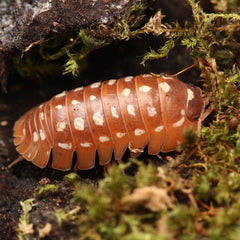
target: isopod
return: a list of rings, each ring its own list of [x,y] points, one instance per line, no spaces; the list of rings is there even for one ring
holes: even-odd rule
[[[111,160],[114,151],[114,159],[120,160],[128,147],[133,154],[138,155],[147,146],[149,155],[156,155],[160,152],[169,152],[175,150],[180,142],[184,141],[184,129],[197,130],[205,109],[205,103],[200,88],[180,81],[175,76],[167,75],[154,76],[149,74],[145,74],[134,77],[130,76],[118,79],[113,79],[102,82],[98,82],[66,92],[60,93],[48,101],[32,109],[25,114],[14,124],[14,143],[19,154],[42,169],[47,165],[52,151],[52,168],[65,171],[71,169],[73,156],[75,150],[77,155],[77,166],[79,170],[94,168],[96,151],[98,151],[99,163],[106,166]]]

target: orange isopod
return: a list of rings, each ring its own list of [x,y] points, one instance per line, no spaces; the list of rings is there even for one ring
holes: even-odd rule
[[[60,170],[69,170],[72,166],[72,160],[75,150],[77,154],[77,168],[82,170],[93,168],[95,164],[95,155],[98,150],[99,163],[106,166],[111,160],[114,151],[114,159],[120,160],[128,147],[131,153],[137,155],[147,146],[149,155],[156,155],[160,152],[169,152],[177,149],[178,143],[184,141],[183,135],[185,129],[197,130],[200,121],[205,109],[205,103],[200,88],[182,82],[172,75],[160,75],[159,77],[147,74],[134,77],[130,76],[118,80],[114,79],[102,82],[98,82],[66,92],[60,93],[48,101],[32,109],[25,114],[14,124],[14,142],[16,149],[26,160],[31,161],[40,168],[44,168],[48,162],[52,150],[52,168]]]

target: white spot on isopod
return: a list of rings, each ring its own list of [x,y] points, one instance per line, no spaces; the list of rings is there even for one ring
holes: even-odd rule
[[[40,112],[39,116],[41,120],[44,120],[44,113],[42,112]]]
[[[24,137],[26,134],[26,130],[27,129],[23,128],[23,133]]]
[[[89,142],[84,142],[86,143],[80,143],[81,148],[82,147],[85,147],[86,148],[91,146],[93,144]]]
[[[90,101],[92,101],[96,99],[96,96],[92,95],[89,97]]]
[[[73,101],[72,99],[71,104],[74,105],[80,104],[80,101],[74,100]]]
[[[37,142],[39,138],[39,137],[36,131],[34,131],[33,134],[33,142]]]
[[[187,92],[188,95],[187,100],[189,101],[193,99],[194,99],[194,92],[190,89],[188,87]]]
[[[159,86],[166,94],[171,88],[167,82],[161,82],[159,85]]]
[[[127,110],[129,114],[135,116],[135,109],[133,105],[127,105]]]
[[[111,112],[113,117],[118,118],[119,118],[119,116],[115,107],[111,107]]]
[[[112,85],[116,83],[116,79],[112,79],[108,81],[108,85]]]
[[[154,129],[156,133],[157,132],[161,132],[163,130],[164,126],[159,126]]]
[[[84,119],[83,119],[80,117],[76,117],[74,120],[74,127],[75,129],[80,131],[84,130]]]
[[[98,125],[102,126],[104,122],[103,114],[99,112],[95,112],[97,113],[94,113],[92,118],[96,125]]]
[[[78,87],[80,88],[77,88],[73,91],[75,92],[83,90],[83,87]]]
[[[68,150],[72,149],[72,143],[63,143],[59,142],[58,145],[59,147],[63,149]]]
[[[57,105],[55,108],[59,110],[62,109],[62,105]]]
[[[42,129],[40,129],[40,137],[43,142],[46,138],[46,135],[44,133]]]
[[[129,96],[129,95],[131,91],[129,88],[125,88],[125,90],[124,88],[121,94],[125,96]]]
[[[43,105],[42,103],[40,106],[39,104],[39,109],[41,109]]]
[[[58,122],[56,126],[56,130],[59,132],[61,132],[65,129],[66,125],[65,121],[61,121],[63,122]]]
[[[99,139],[99,141],[103,143],[104,142],[106,142],[110,140],[110,138],[106,136],[100,136]]]
[[[127,82],[128,82],[132,81],[133,77],[132,76],[129,76],[125,77],[124,81]]]
[[[90,88],[98,88],[101,84],[101,82],[97,82],[92,84],[91,83]]]
[[[151,118],[152,117],[156,115],[157,113],[155,107],[150,107],[148,106],[147,108],[148,114]]]
[[[150,74],[143,74],[142,76],[143,78],[152,77],[152,75]]]
[[[146,85],[142,85],[144,86],[139,87],[139,91],[145,92],[145,93],[149,92],[152,88]]]
[[[27,156],[29,159],[31,157],[31,153],[30,152]]]
[[[65,96],[66,95],[66,91],[63,92],[55,96],[55,98],[59,98]]]
[[[119,138],[121,138],[125,136],[127,134],[125,133],[118,132],[117,134],[116,132],[116,136]]]
[[[185,115],[185,110],[183,109],[181,109],[181,114],[182,116]]]
[[[184,115],[181,119],[173,124],[173,127],[178,127],[182,126],[185,120],[185,119]]]
[[[145,133],[145,130],[141,129],[138,129],[138,128],[134,130],[134,134],[137,136],[139,136]]]

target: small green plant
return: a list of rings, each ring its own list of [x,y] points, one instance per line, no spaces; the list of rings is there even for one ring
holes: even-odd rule
[[[89,54],[93,51],[102,47],[108,45],[115,40],[124,40],[126,41],[137,36],[138,34],[138,30],[134,31],[141,23],[144,17],[144,12],[147,7],[145,4],[138,4],[131,7],[126,11],[122,19],[111,28],[111,29],[103,24],[99,26],[100,31],[94,31],[87,29],[80,29],[77,37],[71,37],[65,46],[60,48],[60,50],[51,55],[44,50],[48,49],[49,44],[47,43],[42,45],[40,51],[43,58],[49,61],[58,59],[67,53],[68,59],[65,65],[64,74],[70,73],[74,76],[77,76],[85,64],[84,61]],[[76,48],[79,50],[72,50]],[[52,49],[52,44],[50,46]]]
[[[28,236],[34,232],[33,225],[33,224],[29,222],[29,214],[32,209],[33,202],[35,199],[31,198],[33,199],[29,199],[23,202],[20,202],[22,209],[23,212],[22,213],[19,219],[18,228],[18,239],[20,240],[24,240],[28,239]]]
[[[58,186],[53,184],[45,184],[47,185],[39,186],[38,188],[34,195],[35,198],[40,198],[48,195],[49,194],[54,193],[58,190]]]
[[[75,220],[76,220],[77,216],[77,215],[79,212],[81,208],[78,206],[74,209],[70,210],[66,209],[61,209],[63,208],[57,209],[54,213],[53,211],[53,215],[55,215],[57,219],[58,224],[61,225],[62,225],[63,222],[71,222]]]

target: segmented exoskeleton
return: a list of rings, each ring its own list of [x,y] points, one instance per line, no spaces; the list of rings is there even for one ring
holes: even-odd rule
[[[42,168],[46,166],[49,160],[51,151],[53,160],[52,167],[61,170],[67,170],[71,169],[73,155],[76,150],[78,169],[88,169],[94,167],[96,151],[98,151],[100,165],[105,165],[112,159],[114,151],[114,159],[121,159],[127,147],[136,155],[147,145],[149,155],[156,155],[160,152],[169,152],[175,150],[179,142],[184,141],[183,136],[185,129],[196,130],[200,116],[204,113],[205,105],[200,89],[190,84],[183,83],[174,76],[164,75],[158,77],[148,74],[134,77],[130,76],[117,80],[113,79],[108,81],[94,83],[86,87],[82,87],[58,94],[50,100],[30,110],[15,123],[14,130],[14,143],[18,152],[27,160]]]

